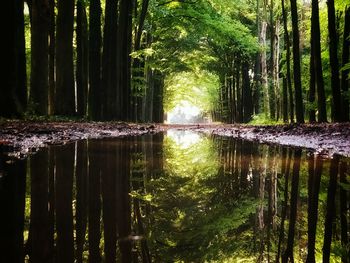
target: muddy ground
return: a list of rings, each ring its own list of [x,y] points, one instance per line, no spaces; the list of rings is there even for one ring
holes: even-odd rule
[[[4,121],[0,123],[0,151],[17,158],[22,158],[44,146],[56,144],[63,144],[80,139],[97,138],[117,137],[122,136],[132,136],[163,131],[170,129],[189,130],[209,134],[213,134],[256,141],[263,143],[276,144],[309,148],[326,155],[339,154],[345,156],[350,157],[350,123],[338,124],[318,124],[261,126],[239,125],[221,125],[205,124],[183,125],[132,124],[116,122],[37,122],[11,121]]]

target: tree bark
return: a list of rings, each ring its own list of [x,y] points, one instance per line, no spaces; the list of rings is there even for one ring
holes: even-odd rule
[[[322,66],[320,36],[319,13],[318,0],[313,0],[312,3],[311,34],[311,39],[313,51],[313,69],[315,70],[314,74],[315,78],[315,83],[317,91],[318,118],[318,122],[327,122],[326,101],[324,88],[323,73]]]
[[[101,5],[100,0],[90,0],[89,26],[89,75],[89,84],[88,105],[89,117],[94,120],[98,120],[101,119],[101,87],[101,40]]]
[[[327,0],[328,14],[328,21],[329,43],[329,52],[330,60],[331,76],[332,98],[333,96],[332,103],[332,109],[333,109],[332,113],[334,121],[338,122],[342,121],[342,109],[341,107],[342,103],[340,89],[339,71],[338,50],[338,40],[336,26],[335,9],[334,4],[334,0]]]
[[[82,117],[86,116],[87,110],[88,86],[88,42],[87,19],[85,5],[83,0],[77,0],[77,26],[76,30],[77,52],[76,78],[77,100],[77,114]]]
[[[74,78],[73,55],[73,32],[74,10],[74,0],[59,0],[58,3],[57,28],[56,39],[56,82],[55,105],[55,114],[60,115],[71,116],[75,114],[75,85]]]
[[[296,119],[297,123],[304,123],[304,109],[303,104],[302,87],[301,78],[300,49],[299,44],[300,46],[299,33],[298,19],[297,4],[297,0],[290,0],[291,6],[292,25],[293,37],[293,62],[294,60],[293,67],[294,81],[295,97],[296,115]]]
[[[294,120],[294,102],[292,88],[291,72],[290,59],[291,55],[290,48],[290,41],[288,29],[288,22],[287,24],[288,19],[285,7],[285,3],[284,0],[282,0],[282,14],[283,18],[284,36],[285,45],[286,53],[286,62],[287,70],[286,75],[287,87],[289,95],[289,108],[290,120],[293,124]]]
[[[349,40],[350,32],[350,6],[345,7],[344,31],[343,38],[342,62],[342,63],[343,68],[347,63],[350,63],[350,38]],[[350,72],[350,68],[346,70],[342,70],[341,75],[341,84],[343,96],[342,94],[343,117],[343,121],[349,121],[349,96],[348,98],[349,90],[349,83],[348,76]]]

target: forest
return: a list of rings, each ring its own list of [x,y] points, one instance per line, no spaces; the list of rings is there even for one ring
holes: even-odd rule
[[[202,116],[214,121],[226,123],[268,122],[300,123],[309,122],[349,122],[350,22],[350,2],[346,0],[289,0],[236,0],[101,0],[18,0],[6,2],[4,10],[9,10],[9,17],[4,36],[6,57],[1,60],[5,81],[0,88],[0,116],[4,118],[73,118],[103,121],[155,122],[162,123],[169,112],[177,105],[185,101],[200,108]]]

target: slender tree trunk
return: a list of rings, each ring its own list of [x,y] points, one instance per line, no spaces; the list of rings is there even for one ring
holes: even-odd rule
[[[117,113],[120,111],[121,103],[119,100],[117,103],[117,98],[121,96],[117,91],[120,87],[118,81],[118,77],[120,73],[120,68],[117,68],[117,52],[121,47],[119,38],[117,42],[118,15],[117,16],[118,4],[118,0],[106,0],[106,6],[104,30],[103,50],[102,63],[102,99],[101,103],[102,113],[102,119],[114,119],[112,118],[120,119],[120,117]]]
[[[290,0],[291,6],[292,25],[293,37],[293,61],[294,61],[293,65],[294,83],[295,95],[296,117],[296,121],[299,123],[304,123],[304,113],[303,100],[302,91],[301,74],[300,49],[299,32],[298,19],[297,0]]]
[[[267,64],[266,49],[265,51],[266,43],[266,35],[267,25],[266,21],[262,21],[260,36],[260,41],[259,39],[260,44],[263,48],[263,50],[261,56],[261,78],[263,93],[263,104],[264,114],[269,117],[269,100],[268,83]]]
[[[77,26],[76,30],[77,52],[76,79],[77,99],[77,114],[82,117],[86,116],[87,110],[88,86],[88,42],[87,19],[85,5],[83,0],[77,0]]]
[[[321,55],[320,36],[319,13],[318,0],[313,0],[312,3],[311,34],[311,46],[313,49],[312,53],[313,61],[313,69],[315,70],[314,75],[315,79],[314,79],[317,91],[318,118],[318,122],[327,122],[326,101],[324,87],[323,75]]]
[[[24,20],[23,7],[23,1],[20,0],[16,1],[8,1],[3,3],[2,10],[6,10],[6,20],[7,24],[3,28],[5,29],[2,36],[5,41],[3,41],[3,51],[7,54],[1,61],[2,67],[2,73],[4,78],[0,87],[0,116],[5,117],[18,117],[23,114],[26,106],[26,98],[27,94],[26,85],[26,75],[25,64],[26,66],[25,53]]]
[[[249,75],[249,63],[247,62],[243,62],[242,65],[242,92],[243,116],[243,122],[247,123],[248,122],[252,119],[253,111],[253,104],[251,86]]]
[[[345,7],[344,31],[343,40],[342,60],[342,64],[343,68],[347,63],[350,63],[350,38],[349,40],[350,34],[350,6]],[[349,121],[349,96],[348,98],[349,90],[349,83],[348,76],[350,72],[349,68],[346,70],[342,70],[341,75],[341,84],[343,96],[342,94],[343,117],[343,121]]]
[[[284,37],[286,52],[286,64],[287,68],[286,77],[287,85],[289,96],[289,108],[290,120],[293,124],[294,120],[294,102],[292,88],[291,72],[290,59],[291,55],[290,48],[290,38],[289,38],[287,13],[285,8],[285,4],[284,0],[282,0],[282,11],[283,21],[284,33]]]
[[[311,123],[316,122],[316,115],[315,106],[316,92],[315,67],[315,57],[314,52],[315,54],[314,46],[314,42],[315,41],[311,40],[311,45],[310,64],[310,85],[308,97],[309,105],[309,122]]]
[[[54,112],[55,90],[55,83],[56,85],[55,76],[55,56],[56,44],[55,27],[56,23],[55,16],[55,12],[56,0],[49,0],[49,11],[50,15],[49,32],[49,73],[49,78],[48,99],[48,114],[53,116]]]
[[[31,47],[31,80],[30,101],[34,110],[34,113],[41,115],[47,115],[48,111],[48,48],[48,37],[50,16],[49,15],[49,0],[33,0],[32,4]]]
[[[278,18],[275,23],[275,34],[274,36],[275,40],[274,42],[275,46],[274,51],[275,49],[274,64],[273,72],[274,92],[275,96],[276,120],[280,120],[281,109],[280,88],[279,76],[280,70],[279,66],[280,62],[280,23]]]
[[[332,103],[332,109],[333,109],[332,113],[334,121],[338,122],[342,121],[342,109],[341,107],[342,103],[340,89],[339,71],[338,50],[338,40],[336,28],[336,22],[335,13],[334,0],[327,0],[328,14],[328,21],[329,43],[329,52],[330,60],[331,76],[332,98],[333,96]]]
[[[94,120],[98,120],[101,119],[101,87],[101,40],[101,5],[100,0],[90,0],[89,25],[89,75],[89,82],[88,105],[89,117]]]
[[[275,72],[275,58],[276,54],[275,49],[276,48],[275,43],[276,39],[275,38],[275,33],[276,27],[275,29],[274,12],[274,0],[270,0],[270,22],[269,26],[270,32],[270,57],[269,82],[269,101],[270,117],[272,120],[276,120],[276,99],[277,93],[276,95],[274,76]]]
[[[58,3],[57,28],[56,39],[56,80],[55,114],[62,115],[71,116],[75,114],[75,85],[74,78],[73,55],[73,32],[74,10],[74,0],[59,0]]]

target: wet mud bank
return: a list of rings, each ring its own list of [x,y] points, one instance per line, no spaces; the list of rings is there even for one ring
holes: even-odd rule
[[[300,124],[278,125],[263,125],[259,126],[245,125],[176,125],[163,125],[161,128],[165,130],[170,128],[184,130],[191,130],[204,133],[243,139],[251,141],[255,141],[260,143],[277,144],[288,146],[300,147],[314,150],[317,153],[329,156],[336,154],[347,157],[350,157],[350,123],[337,123],[333,124]]]
[[[180,125],[148,124],[135,124],[115,122],[41,122],[7,121],[0,123],[0,151],[6,154],[18,158],[24,157],[40,148],[48,145],[61,144],[83,139],[100,138],[108,138],[124,136],[135,136],[166,131],[170,129],[187,130],[208,134],[233,137],[261,143],[274,144],[307,148],[328,156],[335,154],[350,157],[350,123],[336,124],[270,125],[253,126],[249,125],[206,124]]]
[[[50,145],[54,145],[65,144],[74,141],[84,139],[103,138],[129,136],[135,136],[157,132],[156,126],[151,124],[146,125],[115,122],[34,122],[12,121],[0,123],[0,151],[5,154],[17,158],[21,158],[25,157],[29,154],[35,152],[40,148]]]

